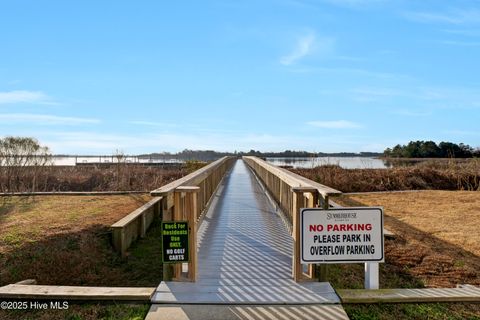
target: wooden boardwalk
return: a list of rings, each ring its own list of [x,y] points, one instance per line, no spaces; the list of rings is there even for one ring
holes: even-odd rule
[[[198,232],[198,278],[195,283],[183,282],[161,282],[152,299],[153,304],[162,304],[261,305],[291,305],[336,304],[341,302],[329,283],[309,282],[297,283],[292,280],[292,239],[287,229],[254,176],[243,161],[239,160],[220,186],[215,197],[214,202],[207,213]],[[338,318],[343,318],[337,313]]]

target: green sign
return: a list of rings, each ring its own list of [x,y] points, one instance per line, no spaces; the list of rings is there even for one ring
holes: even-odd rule
[[[189,258],[188,243],[189,230],[187,221],[171,221],[167,222],[162,222],[162,239],[163,263],[175,263],[188,262]]]

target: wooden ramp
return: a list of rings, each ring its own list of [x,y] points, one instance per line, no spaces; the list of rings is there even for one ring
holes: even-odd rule
[[[151,313],[158,314],[158,308],[167,308],[156,304],[169,304],[168,311],[185,313],[196,308],[183,306],[185,304],[219,305],[241,308],[236,311],[232,308],[230,316],[245,315],[259,313],[269,313],[267,306],[263,310],[261,306],[298,305],[298,310],[293,307],[285,307],[285,312],[294,310],[298,313],[301,308],[319,309],[311,312],[318,313],[321,304],[337,304],[341,301],[329,283],[309,282],[297,283],[292,280],[292,239],[282,220],[278,215],[255,178],[243,161],[238,160],[215,195],[216,200],[207,213],[198,232],[198,277],[196,283],[180,282],[162,282],[158,287],[152,299]],[[331,311],[338,316],[334,319],[341,319],[335,310]],[[331,310],[342,309],[339,305]],[[158,318],[147,317],[147,319],[164,319]],[[286,314],[285,319],[292,318]]]

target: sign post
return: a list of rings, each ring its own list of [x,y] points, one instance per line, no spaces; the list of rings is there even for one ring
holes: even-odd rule
[[[301,210],[300,219],[301,257],[301,263],[320,263],[324,264],[333,263],[365,263],[365,285],[367,289],[378,288],[378,263],[384,261],[383,209],[379,207],[365,207],[347,208],[334,208],[326,210],[315,208],[306,208]]]

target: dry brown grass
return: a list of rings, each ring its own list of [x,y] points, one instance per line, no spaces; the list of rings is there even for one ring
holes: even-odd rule
[[[366,205],[371,206],[383,206],[385,210],[385,227],[396,234],[396,240],[386,242],[386,265],[391,265],[402,268],[404,272],[422,280],[426,286],[437,287],[452,287],[460,283],[467,283],[480,285],[480,239],[478,229],[480,222],[480,197],[478,192],[454,191],[422,191],[420,192],[381,193],[346,195],[338,199],[339,203],[346,206]]]
[[[117,257],[110,247],[110,233],[109,226],[149,200],[150,195],[75,196],[0,197],[0,285],[14,282],[29,278],[37,279],[40,284],[75,285],[83,285],[120,284],[129,277],[119,269],[114,267],[118,264]]]
[[[15,239],[22,239],[29,242],[65,232],[72,233],[87,229],[99,225],[108,226],[112,224],[151,199],[149,194],[134,194],[129,195],[81,196],[35,196],[29,197],[17,196],[0,198],[0,252],[4,253],[15,247],[16,243]]]
[[[109,166],[70,166],[26,167],[13,176],[8,175],[8,168],[4,168],[0,167],[0,192],[20,192],[43,191],[122,191],[126,190],[145,191],[150,191],[177,179],[193,171],[196,167],[186,165],[180,168],[175,168],[165,169],[160,167],[137,165],[118,164]],[[203,165],[205,163],[199,163],[198,166]]]

